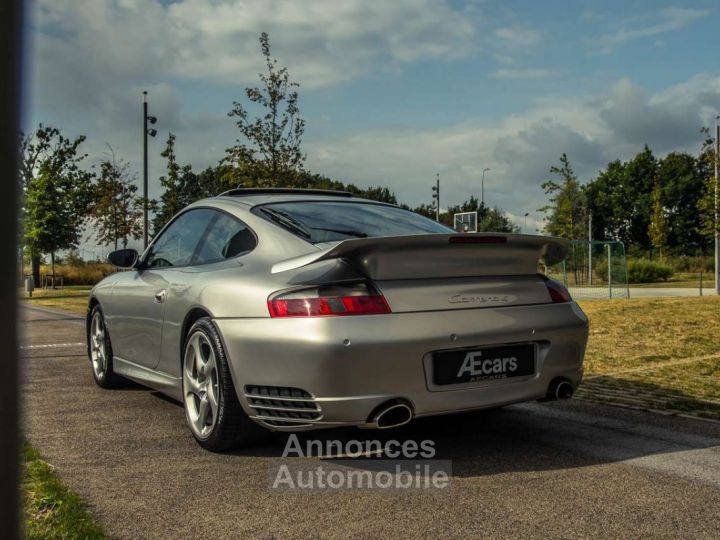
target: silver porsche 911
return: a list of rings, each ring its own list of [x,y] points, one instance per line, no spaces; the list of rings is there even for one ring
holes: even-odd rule
[[[340,426],[387,428],[402,425],[417,417],[492,407],[538,399],[570,398],[580,381],[588,330],[587,318],[562,285],[537,272],[539,263],[552,264],[564,259],[568,244],[565,240],[539,236],[482,233],[462,234],[397,206],[360,199],[343,192],[278,189],[238,189],[191,204],[164,227],[141,256],[134,250],[118,250],[109,255],[110,263],[127,270],[108,276],[91,291],[87,321],[88,352],[95,380],[103,389],[118,385],[126,377],[183,402],[190,430],[201,446],[218,451],[252,443],[269,430],[295,431]]]

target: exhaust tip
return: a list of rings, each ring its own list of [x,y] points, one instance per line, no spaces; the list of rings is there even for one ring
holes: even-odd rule
[[[574,392],[574,388],[569,382],[565,381],[561,381],[556,385],[555,390],[555,398],[559,400],[572,398]]]
[[[545,397],[538,401],[552,401],[570,399],[574,393],[574,387],[570,381],[563,378],[557,378],[552,381],[549,386]]]
[[[413,417],[413,412],[409,405],[401,402],[393,401],[382,405],[374,415],[371,420],[371,424],[378,429],[388,429],[402,426],[410,422]]]

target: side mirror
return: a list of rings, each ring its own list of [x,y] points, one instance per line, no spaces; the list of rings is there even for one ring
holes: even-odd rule
[[[108,262],[114,266],[121,269],[130,269],[134,267],[138,261],[139,255],[135,249],[121,249],[109,253],[107,257]]]

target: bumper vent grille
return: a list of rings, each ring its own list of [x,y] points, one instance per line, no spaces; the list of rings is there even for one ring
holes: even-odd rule
[[[322,409],[309,392],[298,388],[250,385],[246,385],[245,390],[245,396],[249,405],[253,408],[256,418],[273,427],[297,427],[310,424],[319,421],[322,417]]]

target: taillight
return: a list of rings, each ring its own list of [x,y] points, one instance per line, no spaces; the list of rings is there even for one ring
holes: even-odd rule
[[[552,303],[563,303],[572,301],[571,295],[565,286],[558,282],[549,278],[545,278],[546,286],[551,298]]]
[[[368,283],[362,282],[354,282],[326,285],[303,289],[274,293],[268,300],[268,307],[271,317],[347,316],[352,315],[367,315],[392,313],[383,295]]]

